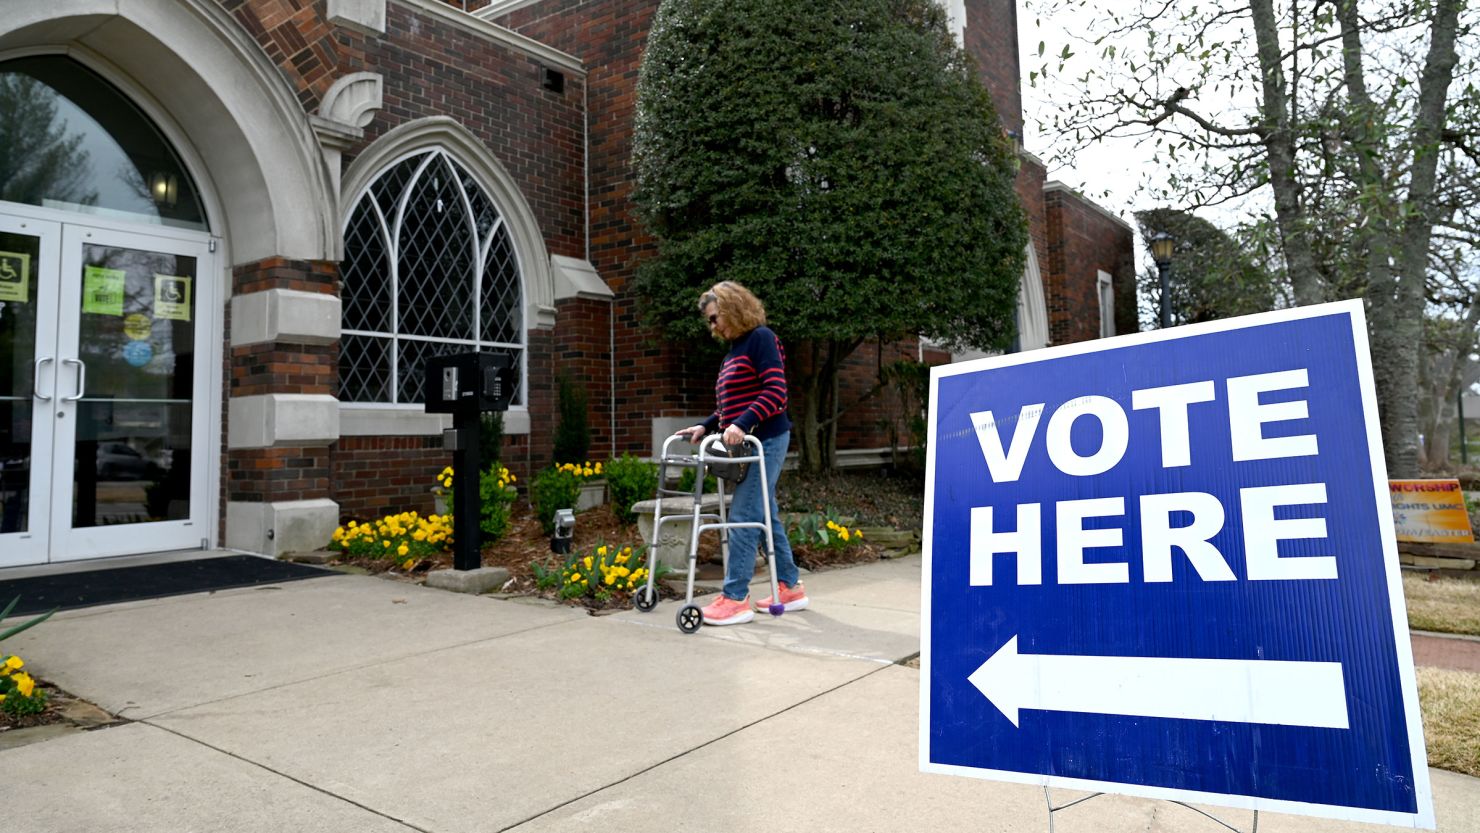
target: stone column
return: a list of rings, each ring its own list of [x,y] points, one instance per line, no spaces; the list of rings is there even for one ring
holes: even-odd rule
[[[226,546],[271,555],[316,549],[327,543],[338,521],[338,505],[331,497],[329,446],[339,438],[339,404],[337,398],[337,347],[341,323],[341,302],[337,295],[338,264],[272,258],[236,268],[231,314],[226,485]]]

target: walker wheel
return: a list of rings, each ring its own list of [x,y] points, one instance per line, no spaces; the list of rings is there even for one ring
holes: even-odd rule
[[[655,607],[658,600],[658,594],[655,587],[647,586],[642,586],[637,589],[634,595],[634,605],[636,609],[642,612],[651,612]]]
[[[770,615],[778,617],[781,616],[785,610],[785,605],[781,603],[774,603],[769,606]]]
[[[692,634],[698,631],[703,621],[702,611],[698,606],[690,604],[683,607],[677,612],[676,619],[678,627],[684,634]]]

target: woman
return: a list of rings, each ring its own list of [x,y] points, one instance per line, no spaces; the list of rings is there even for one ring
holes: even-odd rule
[[[708,434],[721,431],[724,444],[738,447],[747,433],[761,441],[766,473],[764,485],[759,476],[747,476],[736,488],[727,518],[731,522],[765,522],[765,502],[769,502],[776,574],[781,602],[787,611],[803,610],[809,605],[775,499],[775,488],[788,449],[791,424],[786,412],[787,396],[783,349],[775,333],[765,326],[765,309],[758,298],[738,283],[722,281],[700,295],[698,307],[714,336],[731,344],[716,381],[717,410],[703,423],[675,432],[696,443]],[[704,624],[720,626],[750,622],[754,617],[748,591],[763,530],[754,526],[729,529],[729,562],[722,594],[702,610]],[[769,595],[755,606],[767,610],[773,602]]]

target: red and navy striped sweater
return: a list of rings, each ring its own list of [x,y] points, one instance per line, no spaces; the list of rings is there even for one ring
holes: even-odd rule
[[[717,409],[703,424],[707,432],[711,433],[733,424],[762,440],[769,439],[790,430],[791,424],[787,413],[788,395],[784,364],[784,351],[778,337],[768,327],[760,326],[734,341],[723,363],[716,382]]]

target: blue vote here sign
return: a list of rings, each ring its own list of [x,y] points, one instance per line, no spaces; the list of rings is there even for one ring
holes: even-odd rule
[[[1432,829],[1433,812],[1362,306],[1353,300],[947,365],[932,370],[925,510],[920,765],[925,771]]]

